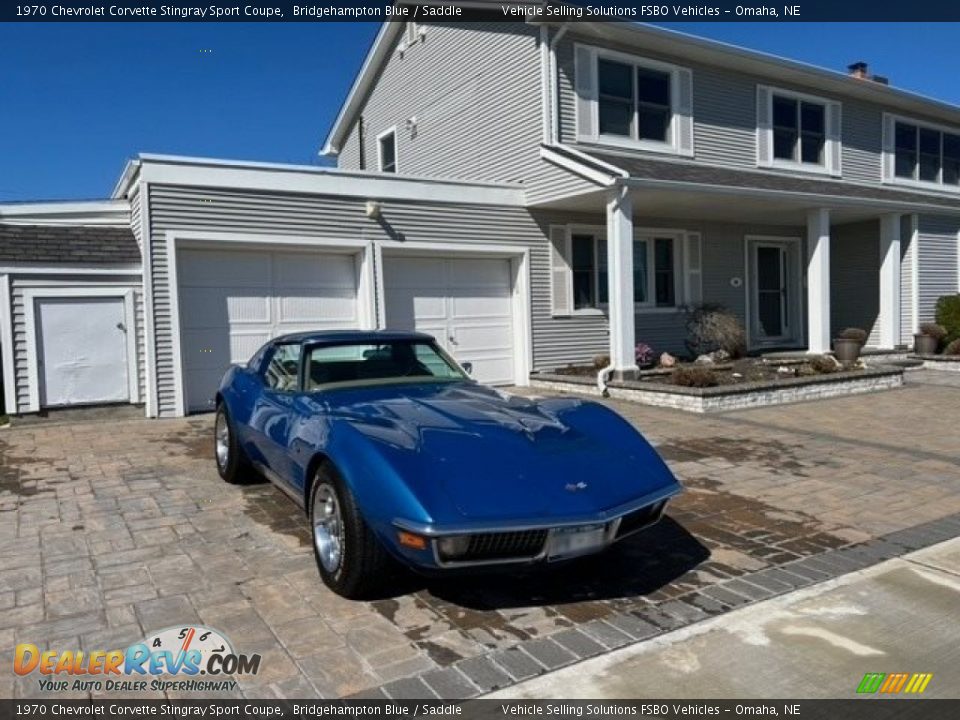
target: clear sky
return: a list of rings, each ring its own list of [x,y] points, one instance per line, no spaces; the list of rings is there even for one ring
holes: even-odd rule
[[[108,197],[126,159],[141,151],[318,165],[317,151],[378,28],[374,23],[181,24],[159,23],[44,23],[40,24],[0,24],[0,201]],[[868,60],[875,72],[891,77],[892,84],[960,105],[960,81],[956,56],[960,24],[866,24],[712,23],[670,24],[677,29],[839,70],[855,60]]]

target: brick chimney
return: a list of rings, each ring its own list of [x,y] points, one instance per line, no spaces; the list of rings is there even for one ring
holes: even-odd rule
[[[860,79],[870,79],[869,74],[869,67],[867,63],[862,61],[858,61],[848,66],[849,76]]]

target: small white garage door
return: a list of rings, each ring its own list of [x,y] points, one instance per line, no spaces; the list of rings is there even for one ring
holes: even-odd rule
[[[209,409],[222,376],[231,363],[245,363],[261,345],[273,337],[287,333],[320,329],[345,329],[358,327],[356,255],[310,252],[185,249],[178,251],[179,306],[186,406],[191,411]]]
[[[493,384],[512,384],[515,380],[515,351],[514,342],[511,262],[507,259],[387,256],[384,260],[384,286],[386,325],[388,329],[415,330],[433,335],[444,348],[460,362],[473,363],[473,377],[482,382]]]
[[[37,298],[35,308],[37,328],[40,389],[40,405],[46,407],[129,401],[130,397],[129,387],[125,304],[122,298],[66,298]]]

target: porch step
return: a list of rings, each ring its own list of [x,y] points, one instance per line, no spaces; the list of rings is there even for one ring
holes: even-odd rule
[[[886,361],[885,364],[891,366],[903,368],[905,370],[917,369],[922,368],[924,364],[922,360],[906,358],[900,359]]]

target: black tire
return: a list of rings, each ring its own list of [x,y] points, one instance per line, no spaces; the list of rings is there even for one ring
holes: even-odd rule
[[[338,471],[328,463],[323,463],[316,471],[311,489],[308,507],[313,547],[319,572],[324,583],[337,594],[348,599],[362,599],[374,596],[383,586],[385,579],[393,574],[397,567],[396,563],[364,520],[349,489],[343,481]],[[340,557],[338,565],[332,569],[325,566],[317,542],[315,501],[321,491],[335,496],[341,520],[340,543]]]
[[[214,430],[214,457],[219,475],[225,481],[232,484],[241,484],[249,480],[251,473],[250,464],[238,442],[235,426],[224,403],[220,403],[217,408]],[[227,449],[226,462],[221,462],[218,447],[218,434],[221,428],[221,422],[226,429],[228,434],[226,445]]]

